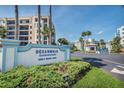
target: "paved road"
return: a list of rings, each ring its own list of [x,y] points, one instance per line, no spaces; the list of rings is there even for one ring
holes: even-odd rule
[[[106,71],[110,73],[119,79],[123,81],[124,81],[124,54],[84,54],[80,52],[76,52],[72,54],[72,56],[76,56],[87,62],[88,62],[97,67],[102,68]]]

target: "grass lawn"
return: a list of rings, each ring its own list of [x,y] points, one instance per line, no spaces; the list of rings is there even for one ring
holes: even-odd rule
[[[75,83],[73,87],[76,88],[122,88],[123,87],[124,89],[124,83],[123,83],[108,73],[106,72],[101,69],[94,67],[83,77],[82,76],[82,80],[81,78],[76,84]]]

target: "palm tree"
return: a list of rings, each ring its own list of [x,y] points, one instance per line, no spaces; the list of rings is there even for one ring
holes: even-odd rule
[[[82,32],[82,35],[80,36],[85,37],[86,36],[86,32]]]
[[[79,40],[81,44],[81,50],[84,50],[84,44],[82,36],[81,38],[80,36]]]
[[[52,39],[51,36],[52,38],[52,8],[50,4],[49,11],[50,18],[49,29],[50,30],[49,37],[49,42],[51,45],[52,41],[51,43]]]
[[[81,36],[84,38],[83,50],[85,51],[85,44],[86,46],[85,42],[86,44],[85,40],[86,32],[82,32]]]
[[[19,19],[18,13],[19,15],[18,10],[18,5],[15,5],[15,20],[16,24],[15,29],[16,27],[16,33],[15,31],[16,35],[15,33],[16,37],[16,40],[19,40],[19,35],[18,37],[19,31],[19,21],[18,23]]]
[[[88,31],[86,32],[89,39],[89,37],[92,33],[91,32],[91,31]]]
[[[84,33],[83,31],[81,35],[84,39],[87,35],[89,40],[89,36],[92,34],[91,31],[84,31]],[[84,46],[87,46],[88,42],[88,40],[86,38],[84,41]],[[84,50],[85,50],[85,49],[84,48]]]
[[[38,10],[38,32],[39,36],[38,34],[39,38],[38,37],[39,42],[37,43],[41,44],[41,28],[40,30],[41,24],[41,17],[40,10],[41,12],[40,5],[37,6]]]
[[[68,45],[69,43],[67,39],[65,38],[59,38],[58,41],[60,44],[61,45]]]
[[[6,37],[6,33],[7,31],[4,26],[0,26],[0,38],[5,38]]]
[[[42,34],[48,36],[49,36],[49,32],[50,32],[49,28],[46,26],[44,26],[43,29]]]

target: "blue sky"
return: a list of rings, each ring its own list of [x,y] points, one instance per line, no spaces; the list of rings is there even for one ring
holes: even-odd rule
[[[73,42],[78,40],[81,34],[81,32],[88,30],[89,30],[92,32],[92,36],[91,37],[97,40],[101,39],[110,40],[114,37],[115,33],[117,28],[123,25],[124,25],[124,7],[115,5],[116,6],[101,6],[95,5],[97,6],[91,5],[87,6],[87,5],[78,6],[78,5],[73,6],[69,5],[68,6],[64,5],[59,5],[57,6],[53,6],[52,8],[53,22],[55,26],[57,35],[57,39],[61,37],[64,37]],[[37,8],[36,6],[32,6],[30,5],[26,6],[22,5],[24,6],[19,6],[19,16],[30,16],[37,15]],[[1,4],[0,9],[0,17],[14,17],[14,6],[2,6]],[[41,6],[41,15],[47,15],[50,13],[48,12],[49,6],[43,6],[45,5]]]

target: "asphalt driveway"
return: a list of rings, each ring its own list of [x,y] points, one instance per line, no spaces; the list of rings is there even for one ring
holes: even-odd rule
[[[78,57],[87,62],[88,62],[93,65],[97,67],[101,68],[110,73],[114,76],[123,81],[124,81],[124,54],[85,54],[80,52],[76,52],[70,55]]]

